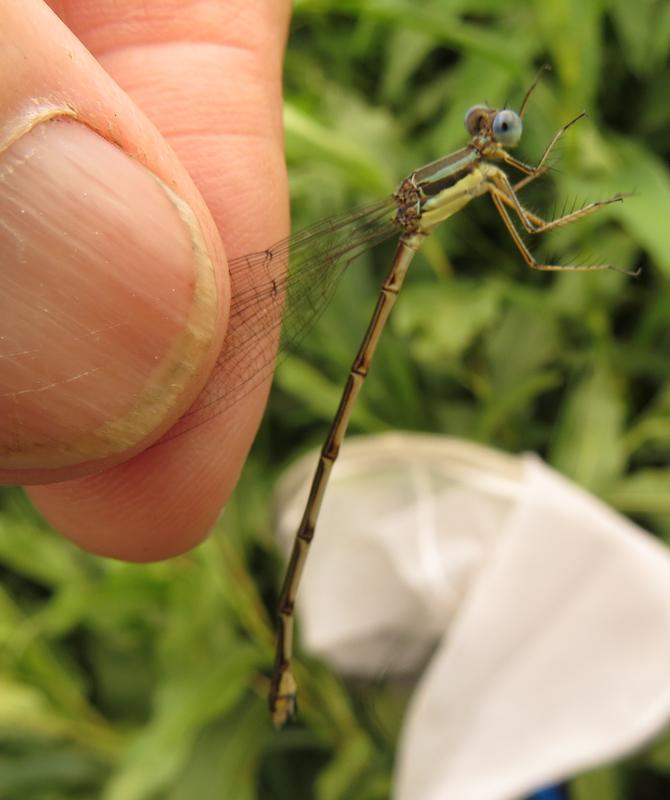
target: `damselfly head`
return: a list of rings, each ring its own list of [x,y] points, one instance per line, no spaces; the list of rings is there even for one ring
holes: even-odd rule
[[[480,139],[481,143],[495,142],[504,147],[514,147],[519,143],[522,133],[523,125],[519,114],[508,108],[500,110],[483,105],[475,105],[468,110],[465,116],[465,127],[471,137]]]

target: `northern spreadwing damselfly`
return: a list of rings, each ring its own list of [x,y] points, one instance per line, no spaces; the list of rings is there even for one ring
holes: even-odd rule
[[[183,418],[182,432],[211,416],[210,406],[235,403],[272,373],[277,348],[302,337],[327,303],[343,271],[358,255],[390,237],[398,236],[397,247],[366,332],[354,360],[316,468],[302,520],[297,531],[279,600],[276,654],[269,700],[273,722],[280,727],[295,713],[297,688],[292,669],[295,600],[329,477],[341,445],[357,397],[367,375],[379,338],[400,290],[410,263],[426,238],[441,223],[477,197],[488,194],[527,266],[539,271],[589,271],[613,268],[607,264],[568,265],[544,264],[536,261],[513,221],[516,217],[525,233],[533,235],[564,226],[624,198],[622,194],[594,202],[547,222],[526,208],[516,193],[548,171],[548,157],[565,131],[585,114],[581,114],[558,130],[545,149],[536,166],[527,165],[507,152],[520,142],[527,102],[538,80],[533,81],[518,111],[475,104],[464,116],[470,142],[462,148],[412,172],[390,197],[377,203],[310,226],[265,251],[235,259],[229,264],[233,282],[243,286],[232,298],[230,329],[219,364],[239,376],[236,382],[210,399],[204,396],[195,411]],[[520,173],[515,183],[496,162]]]

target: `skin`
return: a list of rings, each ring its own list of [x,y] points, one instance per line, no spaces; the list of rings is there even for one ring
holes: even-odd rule
[[[194,546],[207,534],[234,487],[260,421],[268,391],[266,383],[230,409],[189,432],[155,448],[143,449],[182,414],[204,385],[225,333],[230,292],[225,259],[264,248],[288,234],[288,207],[281,120],[281,66],[290,12],[289,0],[153,0],[149,4],[126,0],[52,0],[47,6],[38,0],[0,0],[0,48],[5,78],[0,88],[0,132],[10,139],[23,100],[38,96],[59,102],[67,95],[79,120],[130,154],[187,202],[197,220],[218,287],[218,312],[212,317],[215,330],[189,387],[155,430],[123,453],[73,465],[55,465],[48,452],[21,469],[0,469],[3,482],[26,483],[32,500],[60,534],[93,553],[133,561],[149,561],[173,556]],[[109,396],[111,383],[102,375],[88,391],[99,392],[100,403]],[[124,392],[115,382],[113,392]],[[0,385],[4,377],[0,358]]]

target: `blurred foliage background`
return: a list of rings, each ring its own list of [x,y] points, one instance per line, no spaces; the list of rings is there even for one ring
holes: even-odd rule
[[[618,273],[543,275],[527,270],[488,200],[479,200],[442,227],[415,262],[351,425],[354,433],[406,428],[462,436],[511,451],[535,450],[557,468],[670,543],[670,103],[670,3],[659,0],[297,0],[285,69],[287,147],[295,228],[390,193],[406,172],[464,144],[463,114],[474,102],[518,103],[540,64],[554,67],[533,96],[519,157],[535,161],[557,127],[584,109],[590,114],[565,136],[556,169],[527,203],[550,216],[569,206],[623,191],[635,196],[536,244],[539,257],[603,259],[625,269],[643,268],[637,280]],[[298,454],[320,444],[392,250],[383,246],[350,268],[331,306],[301,351],[280,367],[267,416],[233,501],[210,539],[195,552],[167,563],[138,567],[89,557],[47,531],[18,490],[2,490],[0,506],[0,798],[45,799],[229,798],[233,800],[381,800],[389,796],[395,739],[404,701],[402,693],[382,687],[345,687],[326,667],[303,656],[301,722],[279,735],[269,725],[264,702],[272,647],[271,613],[282,568],[272,538],[271,495],[277,476]],[[573,779],[572,800],[670,797],[670,742],[667,738],[627,761]]]

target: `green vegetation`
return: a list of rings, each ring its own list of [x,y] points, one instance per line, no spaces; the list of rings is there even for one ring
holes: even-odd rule
[[[584,109],[590,114],[565,136],[556,170],[528,203],[547,213],[624,190],[636,196],[538,242],[536,253],[566,262],[575,255],[644,270],[637,280],[616,272],[546,276],[526,269],[490,203],[483,198],[442,227],[414,264],[353,421],[352,433],[404,428],[462,436],[514,452],[533,449],[562,471],[670,543],[670,108],[670,3],[646,0],[297,0],[286,64],[286,128],[295,228],[389,193],[404,173],[464,143],[463,114],[475,102],[518,103],[540,63],[554,66],[533,97],[519,156],[534,161],[556,128]],[[388,797],[401,698],[390,692],[346,688],[322,665],[303,659],[301,724],[277,735],[266,717],[265,697],[272,645],[270,614],[282,567],[272,544],[270,505],[274,481],[296,456],[319,443],[366,321],[390,250],[383,246],[351,267],[333,303],[299,354],[281,365],[266,419],[236,494],[213,537],[193,553],[168,563],[138,567],[88,557],[44,529],[19,492],[7,489],[0,497],[0,795],[9,800],[189,798],[240,800],[381,800]],[[575,780],[573,797],[594,800],[670,797],[670,744],[666,741],[626,763]]]

